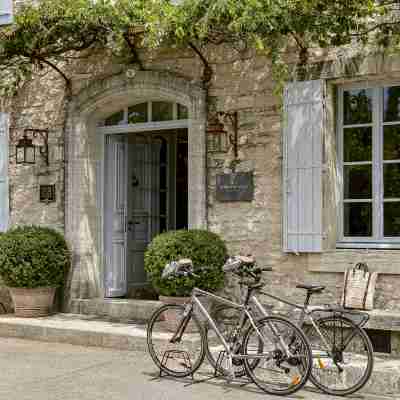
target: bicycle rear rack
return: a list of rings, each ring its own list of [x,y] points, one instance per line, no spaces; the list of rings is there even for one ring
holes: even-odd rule
[[[367,323],[370,318],[369,314],[358,310],[348,309],[341,306],[334,307],[330,306],[327,306],[319,308],[317,306],[311,313],[326,313],[334,315],[332,316],[339,315],[345,317],[349,319],[359,327],[361,328]]]

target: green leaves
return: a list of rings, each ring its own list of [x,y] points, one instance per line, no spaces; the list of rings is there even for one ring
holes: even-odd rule
[[[64,282],[65,275],[70,263],[70,254],[63,236],[58,232],[50,228],[31,226],[19,227],[0,235],[0,275],[7,286],[14,287],[25,287],[30,288],[52,286],[61,286]]]
[[[57,68],[67,61],[72,54],[76,57],[82,52],[95,48],[108,49],[115,55],[128,62],[138,62],[137,47],[185,47],[193,44],[199,49],[211,43],[215,45],[227,44],[236,48],[252,47],[271,56],[273,62],[282,63],[288,46],[297,45],[301,53],[300,61],[304,63],[308,48],[340,46],[350,44],[372,45],[376,47],[399,47],[400,28],[397,2],[378,2],[372,0],[182,0],[42,0],[33,4],[28,2],[17,15],[13,26],[0,29],[0,86],[18,88],[23,80],[31,78],[32,66],[40,68],[47,64]],[[137,34],[136,27],[144,28]]]
[[[172,231],[159,235],[153,239],[145,254],[145,268],[149,279],[154,287],[160,294],[170,296],[189,296],[194,287],[198,287],[209,291],[214,291],[222,286],[224,281],[222,266],[227,256],[227,250],[225,245],[218,235],[207,231],[199,230],[182,230],[178,231]],[[181,277],[170,279],[161,279],[162,272],[167,263],[178,260],[181,258],[189,258],[193,261],[195,273],[199,267],[209,267],[206,272],[201,272],[198,277]]]

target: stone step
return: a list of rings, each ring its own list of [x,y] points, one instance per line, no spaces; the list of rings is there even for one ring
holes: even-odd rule
[[[114,299],[93,298],[89,299],[73,299],[70,307],[71,313],[87,315],[96,315],[100,317],[105,317],[121,321],[147,321],[154,311],[162,305],[162,303],[158,301],[141,300],[133,299]]]
[[[147,347],[146,340],[146,324],[142,322],[132,323],[124,323],[101,319],[97,316],[82,315],[74,314],[59,314],[38,318],[20,318],[16,317],[12,314],[6,314],[0,315],[0,337],[12,337],[50,342],[66,343],[87,346],[96,346],[112,348],[123,350],[129,350],[146,351]]]
[[[126,323],[110,321],[109,319],[101,319],[97,316],[70,314],[56,314],[48,317],[34,318],[19,318],[11,314],[2,314],[0,318],[0,337],[11,337],[49,342],[69,343],[77,345],[107,347],[123,350],[147,351],[146,330],[146,324],[142,322],[134,322]],[[370,380],[362,392],[380,396],[385,395],[400,399],[400,359],[385,357],[376,357],[374,370]],[[164,340],[161,333],[159,340]]]

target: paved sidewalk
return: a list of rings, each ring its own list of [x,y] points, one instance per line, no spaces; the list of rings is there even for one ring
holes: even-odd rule
[[[142,352],[116,350],[56,343],[47,343],[9,338],[0,338],[0,366],[2,373],[0,381],[0,399],[15,400],[189,400],[200,400],[229,398],[229,400],[274,400],[283,398],[264,394],[253,385],[245,385],[239,382],[228,384],[222,379],[204,380],[209,378],[209,370],[203,369],[195,375],[195,379],[176,380],[171,378],[159,378],[156,368],[146,353]],[[284,399],[311,400],[335,400],[339,398],[307,390],[301,390],[294,395]],[[359,395],[348,397],[359,400],[384,400],[390,397]]]
[[[69,314],[57,314],[49,317],[39,318],[18,318],[11,315],[0,315],[0,340],[5,343],[7,337],[42,341],[48,342],[100,347],[113,349],[119,351],[107,353],[107,349],[97,350],[93,348],[88,348],[85,353],[102,351],[106,354],[121,354],[121,360],[126,359],[129,365],[134,359],[141,361],[148,358],[144,355],[147,350],[146,337],[146,326],[144,322],[127,321],[125,323],[102,320],[98,317]],[[362,392],[380,395],[390,396],[400,400],[400,360],[376,357],[373,375]],[[206,385],[222,386],[221,382],[212,381]],[[119,350],[135,351],[134,356],[128,354]],[[46,350],[46,345],[37,343],[38,348]],[[152,363],[145,367],[151,371]],[[139,367],[133,364],[134,372]],[[153,400],[157,398],[151,397],[145,400]],[[169,399],[169,397],[158,397],[162,399]],[[314,397],[306,397],[319,399],[318,395]],[[107,400],[117,400],[111,397]],[[1,396],[0,390],[0,399],[7,398]],[[49,348],[54,345],[48,344]],[[77,398],[73,400],[84,400]],[[31,368],[35,368],[34,364]]]

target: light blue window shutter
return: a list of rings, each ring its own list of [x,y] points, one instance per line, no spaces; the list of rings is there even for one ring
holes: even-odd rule
[[[7,25],[12,23],[13,21],[13,0],[0,0],[0,26],[3,25]]]
[[[9,144],[9,114],[0,112],[0,231],[5,231],[8,229],[9,219],[9,195],[8,182]]]
[[[296,82],[289,83],[285,88],[284,99],[284,127],[283,131],[284,147],[283,171],[284,201],[283,224],[283,251],[288,252],[321,252],[323,248],[322,203],[323,144],[325,121],[325,83],[321,80],[314,81]]]

